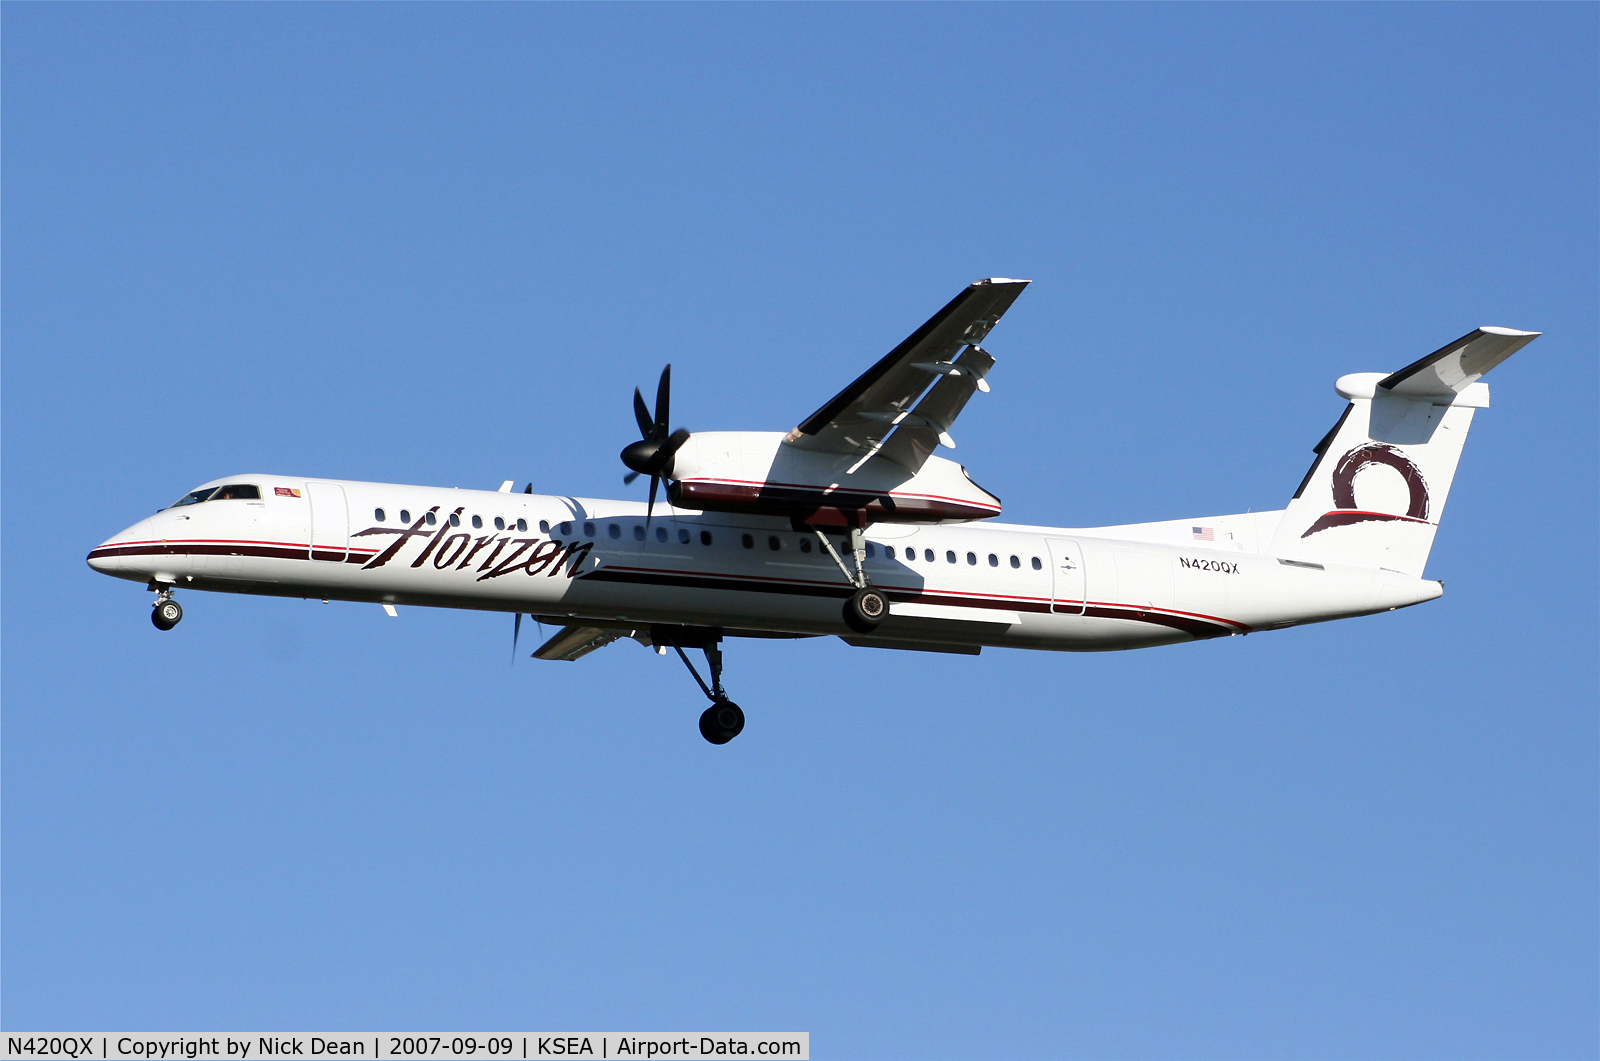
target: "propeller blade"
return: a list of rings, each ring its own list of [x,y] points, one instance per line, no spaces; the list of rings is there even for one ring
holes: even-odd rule
[[[631,483],[637,479],[640,473],[636,471],[629,471],[623,478],[624,485],[631,485]]]
[[[633,401],[634,413],[643,438],[647,440],[653,440],[654,423],[651,418],[649,410],[645,403],[639,390],[636,386]]]
[[[669,427],[670,379],[671,366],[669,362],[664,368],[658,384],[655,411],[655,435],[648,436],[655,440],[663,439],[668,435]]]
[[[521,614],[520,612],[515,615],[512,662],[514,663],[516,658],[517,647],[520,636]]]
[[[661,446],[659,451],[663,464],[664,470],[670,469],[672,458],[676,453],[689,438],[691,434],[688,430],[681,428],[672,433]]]
[[[651,479],[647,512],[646,528],[648,529],[653,512],[653,506],[655,502],[657,494],[657,489],[660,481],[658,477],[653,475]]]

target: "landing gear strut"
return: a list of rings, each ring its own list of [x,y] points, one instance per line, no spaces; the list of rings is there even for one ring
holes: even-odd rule
[[[721,682],[723,659],[717,639],[714,635],[702,645],[711,675],[711,683],[709,687],[701,677],[681,645],[673,643],[673,647],[711,703],[699,718],[699,728],[704,739],[715,745],[726,744],[741,733],[746,722],[742,709],[727,697]]]
[[[163,587],[158,591],[151,617],[153,625],[159,630],[166,631],[172,629],[181,621],[183,613],[181,607],[172,597],[172,587]]]
[[[854,562],[854,570],[847,566],[826,534],[818,527],[811,528],[827,552],[856,589],[843,606],[843,620],[851,630],[863,634],[873,632],[889,611],[888,601],[882,592],[872,587],[865,571],[865,545],[864,530],[857,526],[850,529],[850,544]]]

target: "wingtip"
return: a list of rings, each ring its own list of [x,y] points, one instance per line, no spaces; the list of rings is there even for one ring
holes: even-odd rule
[[[1543,333],[1535,331],[1525,331],[1493,326],[1480,326],[1478,330],[1487,334],[1511,337],[1538,337]]]
[[[974,282],[972,286],[985,286],[1001,284],[1027,284],[1032,282],[1030,280],[1001,277],[993,277],[978,280]]]

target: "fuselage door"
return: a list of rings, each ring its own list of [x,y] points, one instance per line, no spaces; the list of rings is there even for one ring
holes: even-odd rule
[[[1057,613],[1084,614],[1086,601],[1086,581],[1081,546],[1074,540],[1050,538],[1047,542],[1053,571],[1053,592],[1052,611]]]
[[[314,560],[340,562],[345,560],[348,549],[349,528],[345,494],[342,487],[335,484],[311,482],[307,484],[307,494],[311,509],[310,558]]]

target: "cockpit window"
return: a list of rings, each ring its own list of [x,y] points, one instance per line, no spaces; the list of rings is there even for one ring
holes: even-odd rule
[[[231,484],[218,487],[210,487],[194,490],[169,507],[179,507],[196,504],[210,500],[260,500],[260,490],[255,484]]]
[[[169,507],[180,507],[206,501],[218,488],[216,487],[207,487],[189,493]]]

